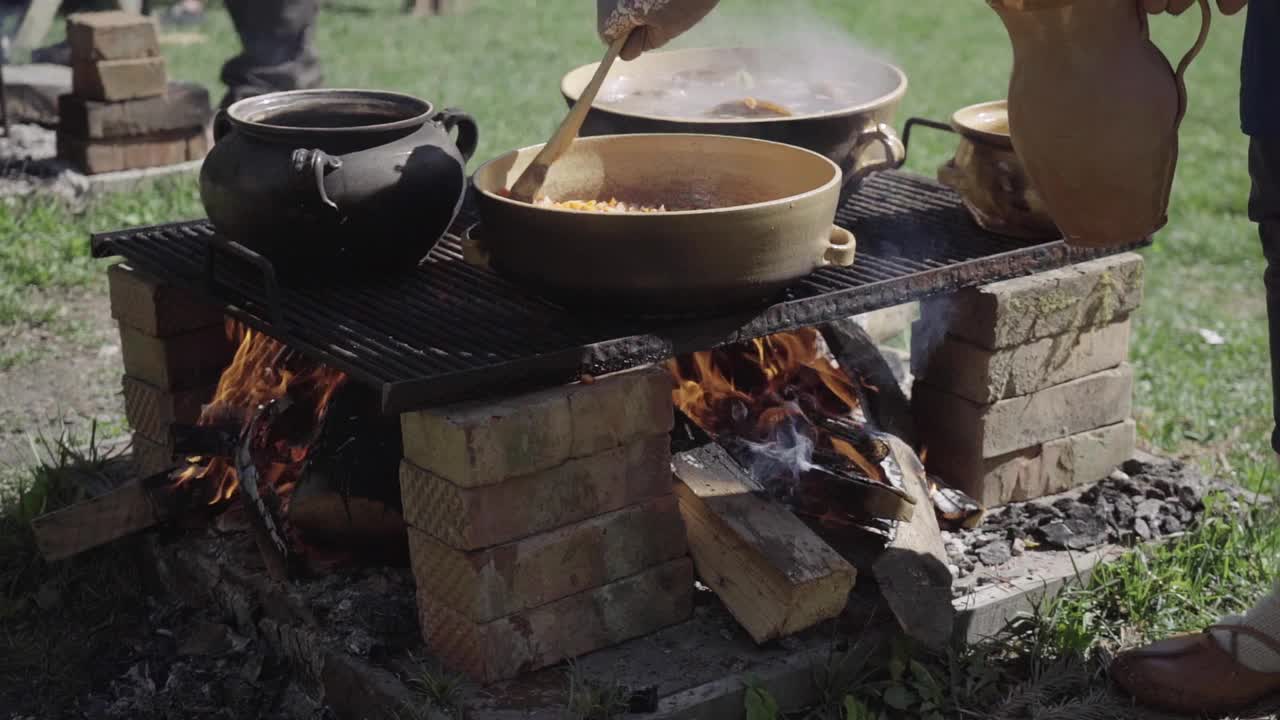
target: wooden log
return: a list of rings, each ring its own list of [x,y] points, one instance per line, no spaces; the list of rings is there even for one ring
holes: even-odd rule
[[[31,522],[38,549],[47,562],[67,558],[158,524],[168,515],[165,503],[158,502],[150,489],[159,480],[167,480],[168,471],[147,480],[132,480],[109,492],[91,499],[36,518]]]
[[[822,325],[819,329],[829,348],[841,367],[847,371],[857,384],[860,378],[876,389],[862,393],[865,412],[877,429],[900,438],[912,446],[916,447],[916,435],[910,401],[906,398],[890,366],[865,330],[852,318]]]
[[[702,581],[714,590],[737,620],[758,644],[786,636],[839,616],[845,606],[857,571],[784,506],[760,493],[751,491],[751,479],[723,449],[713,444],[675,456],[673,464],[677,478],[676,490],[694,561]]]
[[[936,515],[930,511],[929,487],[924,469],[914,451],[901,440],[891,438],[891,454],[902,474],[905,487],[924,511],[915,513],[911,522],[900,524],[896,536],[873,565],[872,572],[891,610],[906,634],[933,649],[945,648],[951,637],[955,621],[951,587],[953,578],[947,566],[947,557]]]

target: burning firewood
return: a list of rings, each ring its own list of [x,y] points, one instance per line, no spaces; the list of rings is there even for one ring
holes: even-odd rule
[[[278,580],[286,580],[290,573],[291,552],[287,535],[280,520],[276,518],[275,509],[268,505],[267,500],[260,491],[260,478],[254,455],[256,445],[263,444],[272,421],[279,417],[293,405],[293,399],[286,395],[279,399],[271,401],[259,407],[243,431],[234,456],[234,464],[239,480],[238,487],[241,503],[247,513],[251,530],[260,552],[272,577]]]
[[[980,503],[961,491],[949,486],[936,476],[928,475],[930,490],[930,497],[939,519],[952,529],[959,528],[974,528],[981,524],[985,516],[986,511]]]

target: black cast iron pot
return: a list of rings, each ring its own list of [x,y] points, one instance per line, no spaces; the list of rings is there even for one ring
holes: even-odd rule
[[[473,118],[457,110],[434,111],[431,103],[403,94],[382,91],[325,89],[281,92],[253,97],[233,104],[214,120],[215,144],[203,164],[200,179],[201,197],[209,219],[220,234],[270,259],[279,275],[291,278],[412,267],[425,256],[453,222],[461,206],[466,186],[465,166],[477,146],[478,131]],[[457,142],[448,134],[456,127]]]

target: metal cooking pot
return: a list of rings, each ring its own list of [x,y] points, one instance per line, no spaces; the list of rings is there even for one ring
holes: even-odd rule
[[[541,149],[541,145],[510,152],[480,167],[474,176],[483,236],[473,237],[495,270],[572,307],[638,314],[677,314],[732,310],[769,301],[788,284],[827,264],[851,265],[856,247],[851,233],[833,225],[841,178],[839,167],[819,154],[784,144],[726,136],[679,134],[604,136],[580,139],[551,168],[541,194],[555,200],[617,200],[656,207],[664,204],[668,212],[615,214],[561,209],[511,200],[504,192]]]
[[[200,179],[201,197],[210,221],[222,235],[274,261],[278,273],[296,276],[334,271],[412,267],[439,240],[458,213],[466,187],[465,166],[477,144],[477,129],[473,118],[456,110],[435,111],[429,102],[403,94],[382,91],[324,89],[272,93],[238,101],[214,119],[215,144],[203,164]],[[456,144],[448,133],[457,128]]]
[[[704,48],[646,53],[634,61],[615,63],[585,122],[581,135],[648,133],[699,133],[757,138],[798,146],[825,156],[839,166],[844,175],[841,199],[855,191],[865,177],[876,171],[899,167],[905,159],[905,149],[890,124],[908,85],[906,75],[895,66],[867,57],[848,58],[849,65],[832,66],[834,59],[791,50],[758,48]],[[677,78],[702,74],[721,75],[742,70],[755,76],[794,77],[798,84],[833,78],[856,78],[861,85],[856,102],[833,111],[790,116],[743,119],[721,119],[684,112],[673,103],[672,110],[648,114],[626,110],[609,102],[610,95],[628,92],[627,88],[647,90],[676,86]],[[571,107],[581,95],[599,63],[588,64],[566,74],[561,81],[561,93]]]

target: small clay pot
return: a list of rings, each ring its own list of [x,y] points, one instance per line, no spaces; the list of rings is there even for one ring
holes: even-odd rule
[[[1025,169],[1013,148],[1009,134],[1006,101],[1000,100],[970,106],[957,111],[952,117],[951,128],[962,137],[954,157],[938,169],[938,179],[956,191],[978,225],[994,233],[1030,240],[1055,239],[1061,235],[1027,176]]]

